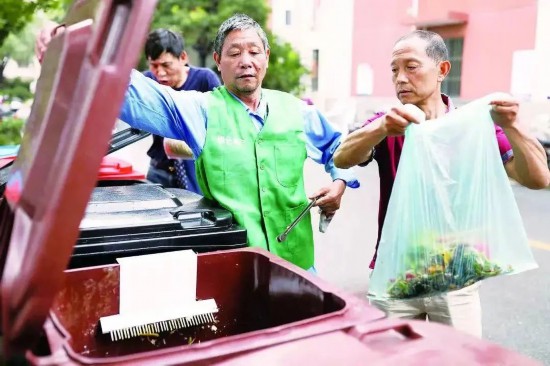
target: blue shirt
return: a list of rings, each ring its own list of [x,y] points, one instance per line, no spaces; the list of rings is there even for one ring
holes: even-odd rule
[[[194,90],[204,92],[211,91],[216,87],[221,85],[219,78],[212,70],[205,68],[190,66],[186,80],[179,88],[173,90]],[[153,139],[153,143],[147,152],[148,156],[152,159],[152,166],[156,167],[161,166],[168,166],[171,160],[167,156],[164,149],[163,138],[157,135],[152,135]],[[178,163],[182,165],[187,173],[188,180],[186,189],[199,194],[202,194],[196,177],[195,164],[193,160],[182,160]],[[147,77],[157,81],[157,79],[151,71],[148,70],[142,73]],[[155,183],[165,183],[160,181],[155,181]]]
[[[137,71],[133,70],[131,74],[131,80],[121,112],[120,119],[132,126],[162,136],[182,140],[187,143],[196,157],[200,156],[205,143],[208,120],[207,115],[208,102],[206,94],[194,91],[175,91],[168,87],[159,84],[147,78]],[[351,169],[340,169],[335,167],[333,161],[333,155],[341,141],[341,132],[335,129],[315,107],[302,103],[302,109],[307,155],[315,161],[325,166],[325,170],[330,173],[333,180],[342,178],[350,188],[359,188],[359,182]],[[262,97],[256,111],[250,110],[245,104],[241,102],[251,117],[251,121],[260,130],[269,112],[269,107]]]

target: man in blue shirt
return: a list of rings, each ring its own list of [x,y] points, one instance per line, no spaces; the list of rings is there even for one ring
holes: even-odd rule
[[[320,197],[316,204],[330,218],[338,208],[346,186],[358,187],[359,183],[351,171],[338,169],[334,165],[332,157],[341,140],[341,134],[315,108],[286,93],[262,89],[261,85],[267,69],[270,51],[265,32],[254,20],[245,15],[236,14],[220,26],[214,47],[214,58],[225,85],[208,93],[174,91],[151,81],[133,70],[120,118],[134,127],[166,137],[186,141],[197,160],[197,172],[203,193],[233,213],[239,223],[247,228],[250,245],[265,248],[306,269],[313,269],[313,239],[310,215],[306,217],[282,243],[277,242],[276,237],[308,203],[303,184],[303,164],[306,156],[323,165],[334,181],[309,197]]]
[[[145,54],[150,69],[144,72],[144,75],[175,90],[194,90],[204,92],[210,91],[221,84],[219,79],[213,71],[207,68],[196,67],[188,65],[188,56],[184,47],[184,40],[180,34],[166,29],[156,29],[149,33],[145,45]],[[153,134],[153,143],[147,153],[151,157],[150,165],[147,175],[147,179],[153,182],[158,183],[166,187],[184,188],[197,193],[201,193],[196,177],[194,160],[188,159],[183,160],[169,159],[164,150],[163,137]]]
[[[332,126],[316,108],[289,94],[272,90],[262,89],[261,85],[266,73],[270,52],[266,34],[256,21],[243,14],[236,14],[224,22],[218,30],[213,55],[224,84],[211,92],[179,91],[156,82],[133,70],[120,118],[132,126],[168,138],[185,141],[196,159],[198,180],[204,195],[232,212],[238,223],[247,228],[249,245],[266,249],[303,268],[314,271],[313,231],[309,211],[281,243],[277,237],[286,227],[309,203],[304,186],[303,168],[306,156],[323,165],[332,178],[332,184],[321,188],[308,197],[317,199],[316,204],[327,218],[331,218],[338,209],[346,186],[357,188],[359,183],[351,170],[335,168],[332,157],[341,141],[341,133]],[[39,38],[40,50],[44,49],[48,42]]]

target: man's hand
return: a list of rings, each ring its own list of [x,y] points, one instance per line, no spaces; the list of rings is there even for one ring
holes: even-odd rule
[[[54,22],[48,21],[44,27],[39,31],[36,37],[35,44],[35,54],[41,64],[43,59],[44,55],[51,40],[51,38],[57,34],[61,28],[60,25]]]
[[[168,138],[165,138],[163,143],[165,152],[169,158],[174,159],[193,160],[194,156],[192,151],[186,142],[179,140],[172,139]]]
[[[504,129],[511,127],[516,123],[519,110],[519,102],[515,99],[510,96],[509,97],[505,97],[494,100],[489,103],[492,107],[491,111],[491,115],[493,122]]]
[[[381,125],[384,131],[387,136],[399,136],[404,134],[407,127],[412,123],[422,123],[425,119],[425,114],[417,107],[411,104],[407,104],[394,107],[382,118]]]
[[[346,188],[346,184],[342,179],[337,179],[329,186],[322,188],[314,194],[310,196],[310,200],[316,197],[323,196],[319,199],[318,199],[315,205],[319,207],[327,216],[327,217],[331,217],[340,207],[341,199],[344,192]]]

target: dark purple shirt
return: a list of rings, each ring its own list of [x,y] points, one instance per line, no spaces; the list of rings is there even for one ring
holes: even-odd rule
[[[375,252],[374,256],[370,264],[370,269],[374,268],[383,225],[396,175],[399,162],[405,138],[404,136],[389,136],[375,146],[373,158],[377,161],[379,170],[380,184],[380,193],[378,223],[378,235]],[[513,156],[511,145],[503,131],[500,127],[495,125],[496,136],[501,156],[504,163],[508,162]],[[447,107],[447,112],[454,108],[450,98],[442,94],[442,98]],[[365,126],[386,114],[381,112],[376,114],[364,123]]]

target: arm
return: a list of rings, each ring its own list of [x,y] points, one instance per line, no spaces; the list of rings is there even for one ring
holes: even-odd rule
[[[367,121],[363,127],[350,134],[337,150],[334,156],[334,161],[337,167],[343,168],[347,168],[369,161],[371,158],[374,147],[388,136],[396,136],[403,135],[407,126],[411,123],[421,123],[425,118],[425,114],[418,108],[412,105],[408,104],[398,106],[393,108],[386,114],[378,113],[372,118]]]
[[[534,138],[526,133],[521,126],[517,126],[504,129],[506,135],[512,146],[513,152],[513,158],[504,165],[508,176],[522,185],[532,189],[541,189],[547,187],[550,183],[550,171],[547,166],[546,155],[544,150],[540,143]]]
[[[519,103],[511,98],[491,102],[492,107],[491,114],[494,123],[502,128],[512,147],[514,157],[505,164],[505,168],[509,177],[515,180],[522,185],[532,189],[541,189],[547,187],[550,183],[550,171],[547,166],[545,150],[538,141],[527,133],[523,127],[519,122],[517,116],[519,109]]]
[[[198,157],[202,151],[206,136],[206,99],[202,93],[193,91],[175,91],[168,87],[163,86],[144,76],[134,69],[131,75],[131,79],[121,111],[120,119],[132,126],[160,136],[186,141],[194,155]]]
[[[165,138],[163,141],[165,152],[170,159],[177,159],[192,160],[196,158],[186,142],[179,140],[169,138]],[[205,68],[200,70],[201,84],[197,91],[208,92],[221,85],[220,81],[216,74],[210,69]],[[149,76],[147,72],[144,75]]]
[[[313,160],[325,166],[325,170],[331,175],[333,182],[330,186],[323,187],[313,194],[311,198],[323,195],[323,198],[319,199],[316,204],[330,218],[340,206],[341,198],[345,190],[346,186],[353,188],[359,187],[359,183],[353,171],[345,169],[339,169],[334,166],[333,155],[341,140],[341,135],[340,131],[336,130],[316,108],[303,104],[304,111],[306,146],[308,156]]]
[[[336,129],[315,107],[304,105],[305,133],[307,153],[312,160],[325,166],[325,171],[329,173],[333,180],[343,180],[348,187],[355,188],[359,187],[359,183],[353,171],[348,169],[341,169],[334,166],[333,156],[341,141],[341,132]]]
[[[335,153],[334,160],[336,166],[342,168],[348,168],[368,161],[371,159],[374,147],[380,143],[387,135],[387,134],[382,123],[383,115],[378,115],[366,122],[363,127],[349,134]]]

